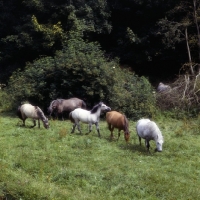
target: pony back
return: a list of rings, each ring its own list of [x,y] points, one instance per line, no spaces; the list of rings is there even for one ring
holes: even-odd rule
[[[86,104],[82,99],[82,108],[85,109],[86,109]]]

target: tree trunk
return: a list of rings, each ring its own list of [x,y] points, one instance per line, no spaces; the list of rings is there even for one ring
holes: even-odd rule
[[[191,56],[190,49],[188,41],[187,26],[185,29],[185,36],[187,48],[189,60],[189,63],[191,74],[194,75],[194,70],[193,69]]]

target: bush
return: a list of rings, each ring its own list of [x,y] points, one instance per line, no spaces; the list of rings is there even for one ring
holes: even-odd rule
[[[100,46],[96,43],[87,43],[80,39],[70,39],[68,42],[66,47],[61,51],[57,51],[55,57],[44,57],[39,59],[32,63],[28,63],[24,71],[16,71],[10,78],[8,90],[12,95],[16,102],[20,102],[28,100],[32,103],[46,107],[52,99],[63,98],[78,97],[86,101],[88,107],[92,107],[96,102],[103,101],[108,104],[111,108],[125,113],[128,117],[136,119],[145,116],[151,116],[154,109],[155,101],[149,81],[144,77],[139,77],[127,69],[121,69],[119,65],[118,59],[109,60],[104,57],[104,52],[100,50]]]
[[[8,93],[4,92],[6,91],[0,90],[0,112],[7,111],[11,110],[12,108],[13,102],[10,98],[10,94],[9,96]]]

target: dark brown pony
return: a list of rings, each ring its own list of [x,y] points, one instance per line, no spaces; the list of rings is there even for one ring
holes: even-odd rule
[[[63,114],[64,112],[68,112],[68,113],[72,111],[77,108],[87,109],[86,108],[86,104],[83,100],[76,98],[71,98],[69,99],[58,99],[54,100],[51,102],[49,107],[48,108],[48,112],[51,117],[52,113],[54,113],[57,119],[58,117],[58,115],[62,115],[62,120],[63,118]]]
[[[118,137],[117,141],[119,139],[120,135],[120,131],[123,130],[124,132],[124,137],[126,141],[127,142],[128,142],[130,137],[129,126],[128,120],[125,115],[122,114],[116,111],[111,111],[106,113],[106,119],[108,126],[109,129],[111,133],[111,140],[113,137],[113,132],[114,128],[117,128],[118,130]]]

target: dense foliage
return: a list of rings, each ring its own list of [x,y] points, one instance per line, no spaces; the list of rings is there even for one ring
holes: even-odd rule
[[[65,1],[54,1],[35,0],[23,1],[14,0],[10,1],[1,1],[0,11],[0,44],[1,48],[0,57],[0,81],[6,82],[13,71],[19,68],[24,68],[26,62],[31,62],[41,56],[46,55],[53,56],[57,50],[62,49],[62,45],[66,42],[69,31],[74,30],[74,27],[78,25],[78,30],[82,31],[84,40],[94,41],[98,41],[106,52],[106,55],[110,57],[116,56],[120,58],[120,63],[125,64],[129,64],[136,73],[149,76],[154,83],[158,79],[169,79],[178,73],[183,64],[188,63],[188,54],[186,44],[185,30],[187,27],[188,37],[188,41],[192,55],[192,62],[199,63],[199,43],[198,38],[199,30],[198,26],[199,6],[199,0],[187,1],[180,0],[176,1],[171,0],[167,1],[162,0],[156,1],[137,0],[129,1],[110,0],[88,1],[69,0]],[[77,20],[80,21],[77,25]]]
[[[81,39],[77,40],[71,39],[66,47],[61,51],[57,51],[54,58],[52,57],[45,57],[28,64],[23,71],[17,71],[11,76],[7,90],[12,96],[13,102],[19,104],[23,101],[28,101],[35,104],[38,104],[44,107],[48,105],[52,99],[61,98],[78,97],[84,99],[89,107],[93,106],[98,101],[103,101],[108,102],[112,109],[120,110],[125,113],[130,117],[135,118],[152,115],[154,104],[154,98],[152,94],[152,88],[149,82],[146,78],[137,76],[133,73],[126,69],[121,69],[117,60],[112,60],[110,61],[103,57],[103,53],[100,49],[99,45],[95,43],[86,43]]]
[[[53,0],[48,1],[42,0],[15,0],[11,1],[0,1],[0,48],[0,83],[10,84],[8,90],[12,92],[12,97],[16,103],[25,99],[35,102],[41,101],[45,105],[52,99],[57,97],[66,98],[73,96],[81,97],[91,105],[100,100],[108,101],[115,108],[127,113],[132,112],[134,106],[141,114],[145,110],[150,113],[155,104],[151,93],[152,89],[148,81],[155,85],[161,80],[170,80],[176,77],[180,70],[183,73],[187,72],[194,77],[198,74],[200,54],[199,25],[199,0],[187,1],[183,0],[173,1],[158,0],[154,1],[148,0],[127,0],[123,1],[115,0],[82,1],[76,0],[57,1]],[[126,105],[130,99],[134,99],[131,104],[132,108]],[[145,94],[150,95],[148,99]],[[140,98],[140,91],[143,91]],[[147,79],[141,76],[149,77]]]

